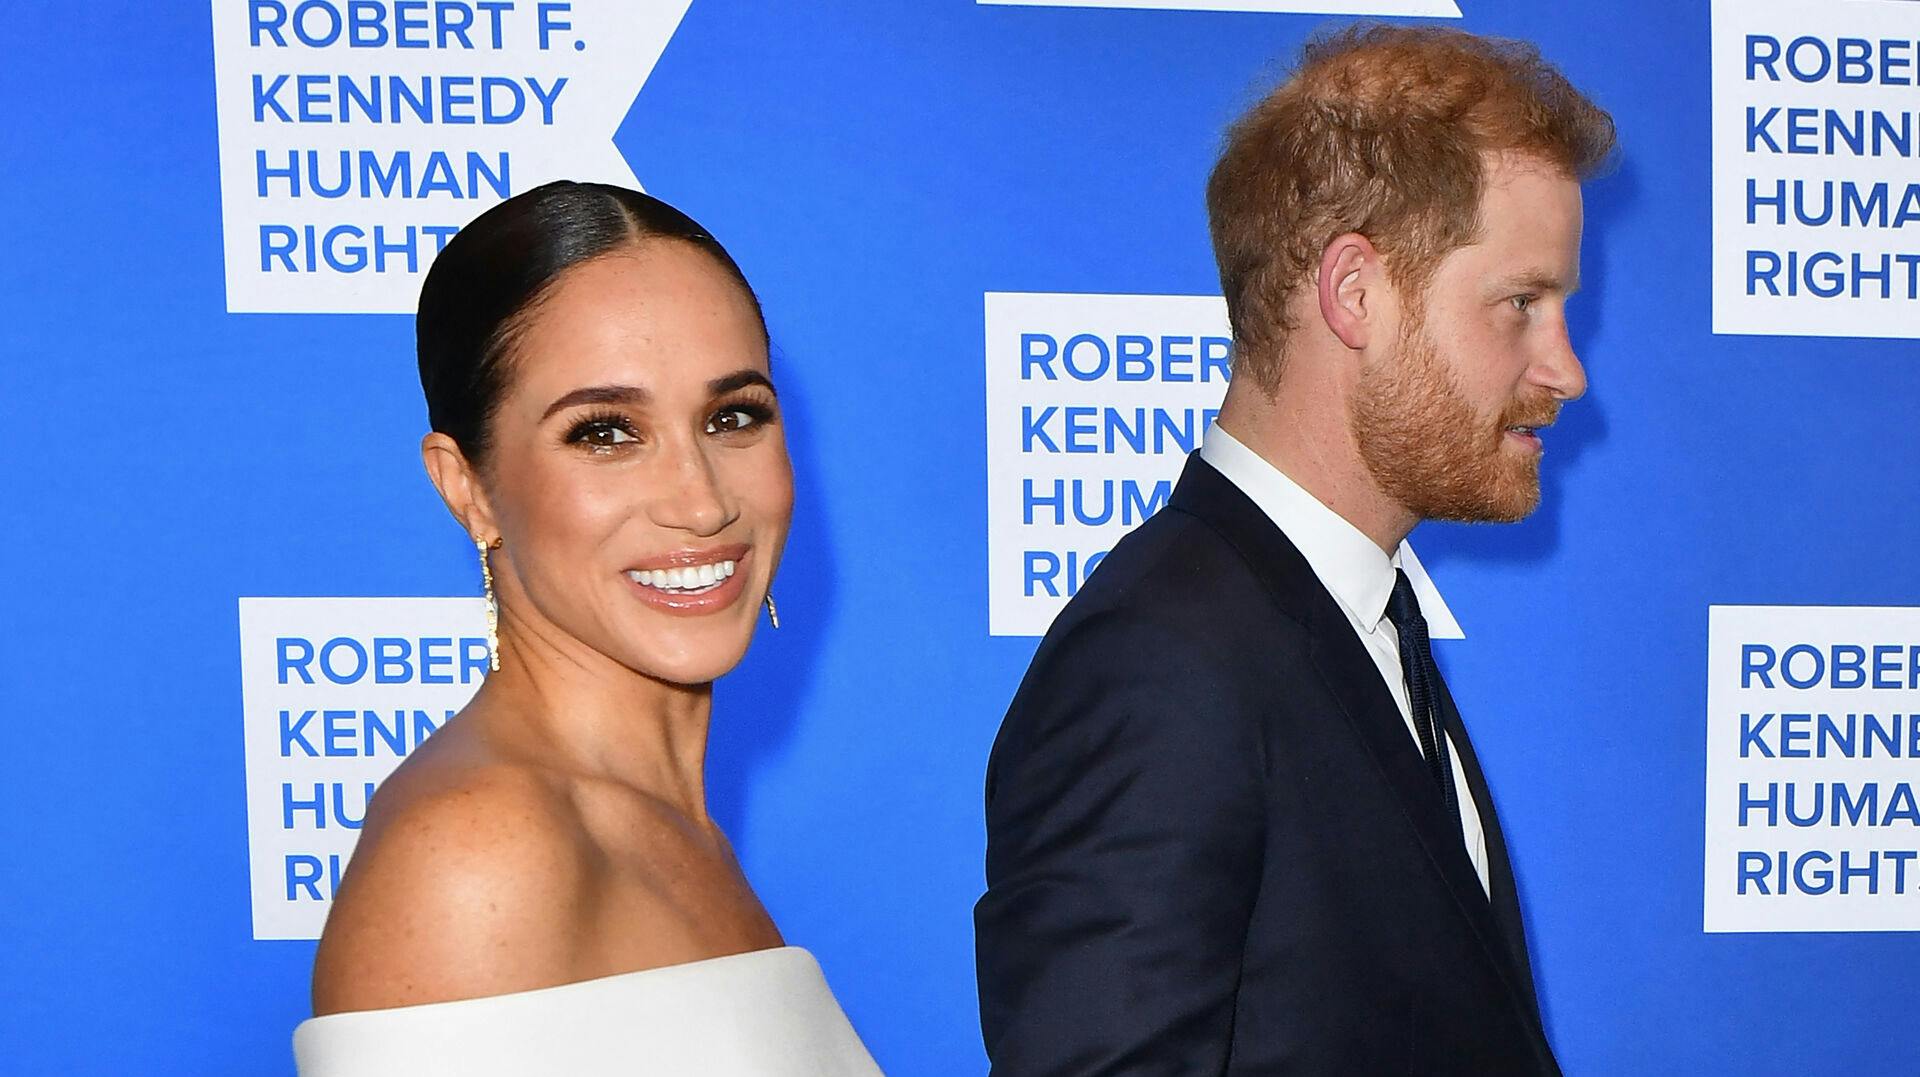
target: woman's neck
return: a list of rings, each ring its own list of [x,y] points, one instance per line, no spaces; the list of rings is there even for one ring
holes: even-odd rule
[[[644,676],[549,626],[508,618],[502,610],[501,669],[488,677],[474,700],[490,717],[491,732],[537,763],[591,779],[612,781],[676,806],[694,821],[705,823],[704,768],[712,701],[712,684],[680,685]]]

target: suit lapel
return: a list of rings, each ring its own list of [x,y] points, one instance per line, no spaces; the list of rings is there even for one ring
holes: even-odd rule
[[[1280,610],[1308,628],[1313,663],[1396,797],[1404,815],[1461,912],[1529,1021],[1539,1025],[1531,984],[1466,852],[1456,824],[1448,827],[1444,803],[1378,669],[1331,596],[1300,553],[1255,503],[1195,453],[1189,460],[1169,504],[1202,520],[1238,549]],[[1476,761],[1463,760],[1475,800],[1489,820],[1492,807]],[[1500,858],[1508,896],[1513,890],[1502,844]],[[1489,828],[1489,849],[1500,843],[1495,829]]]

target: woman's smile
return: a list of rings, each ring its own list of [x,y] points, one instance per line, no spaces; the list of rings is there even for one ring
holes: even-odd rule
[[[677,615],[702,615],[728,608],[745,592],[745,578],[738,572],[751,556],[751,547],[743,543],[699,549],[680,550],[650,558],[624,572],[639,597],[650,606]]]

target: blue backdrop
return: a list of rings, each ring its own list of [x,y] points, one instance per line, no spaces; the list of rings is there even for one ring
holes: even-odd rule
[[[714,807],[784,933],[818,953],[849,1014],[889,1074],[965,1074],[984,1070],[974,1007],[970,908],[982,885],[981,777],[993,733],[1036,641],[988,635],[982,297],[988,290],[1209,295],[1217,290],[1200,192],[1225,124],[1267,86],[1323,16],[997,7],[960,0],[694,1],[615,139],[649,190],[689,210],[727,241],[767,306],[799,483],[795,530],[777,590],[784,622],[719,689],[711,762]],[[212,29],[206,4],[10,2],[0,74],[0,446],[1,699],[6,707],[0,904],[11,939],[0,969],[0,1068],[12,1073],[291,1073],[288,1033],[304,1015],[312,942],[255,941],[250,923],[236,598],[251,595],[468,595],[477,589],[471,549],[430,491],[414,450],[425,423],[406,315],[228,314],[225,302]],[[1625,153],[1618,172],[1589,186],[1585,275],[1574,331],[1593,383],[1550,440],[1546,507],[1515,528],[1424,527],[1413,540],[1468,636],[1439,650],[1499,799],[1528,909],[1546,1015],[1571,1074],[1916,1072],[1920,1056],[1906,1032],[1920,945],[1899,933],[1705,934],[1701,924],[1709,604],[1906,605],[1920,588],[1913,423],[1920,357],[1914,341],[1713,335],[1711,317],[1709,8],[1705,2],[1460,0],[1469,30],[1531,38],[1619,120]]]

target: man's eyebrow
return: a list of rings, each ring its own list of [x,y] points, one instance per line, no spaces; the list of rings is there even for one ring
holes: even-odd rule
[[[1571,281],[1565,280],[1557,274],[1547,271],[1525,271],[1514,276],[1503,279],[1499,286],[1502,290],[1515,289],[1548,293],[1556,293],[1569,296],[1579,291],[1581,285],[1576,271]]]
[[[706,384],[710,395],[717,396],[750,386],[759,386],[777,395],[777,391],[769,379],[757,370],[746,368],[710,381]]]
[[[642,387],[623,385],[600,385],[579,388],[566,393],[549,405],[541,417],[542,422],[561,410],[583,404],[643,404],[651,398],[650,392]]]

